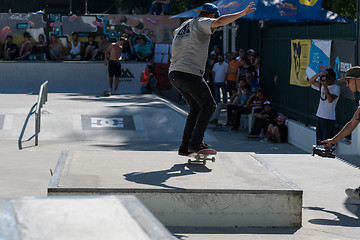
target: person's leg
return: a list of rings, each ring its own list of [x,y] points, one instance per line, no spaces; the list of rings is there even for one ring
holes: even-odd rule
[[[215,121],[217,122],[220,116],[221,110],[227,107],[225,106],[228,104],[218,103],[215,111],[213,116],[213,120],[217,120]]]
[[[168,4],[162,4],[162,13],[168,15],[172,14],[171,13],[170,5]]]
[[[234,105],[227,105],[227,124],[231,124],[229,123],[233,122],[234,117],[233,115],[233,111],[235,111],[236,106]]]
[[[220,84],[218,83],[214,83],[215,100],[215,101],[217,105],[220,101]]]
[[[189,147],[193,148],[198,147],[201,145],[207,126],[216,107],[216,105],[209,88],[205,81],[202,77],[191,74],[176,71],[172,71],[169,75],[170,82],[176,87],[190,107],[190,110],[186,122],[184,130],[183,140],[183,144],[186,144],[188,141]]]
[[[322,131],[321,127],[322,125],[321,118],[317,117],[316,128],[316,144],[319,144],[320,141],[324,140],[322,136]]]
[[[334,131],[335,121],[333,120],[324,119],[323,135],[324,139],[325,141],[325,139],[329,139],[333,137],[334,137]]]
[[[112,62],[110,62],[112,61],[108,62],[108,66],[109,80],[109,84],[110,88],[109,91],[112,92],[113,80],[114,74],[115,74]]]
[[[279,128],[276,126],[274,126],[271,131],[273,138],[274,142],[280,143],[281,142]]]
[[[223,103],[227,103],[227,94],[226,85],[223,81],[223,83],[221,83],[220,88],[221,86],[221,90],[223,97],[222,95],[223,99]]]

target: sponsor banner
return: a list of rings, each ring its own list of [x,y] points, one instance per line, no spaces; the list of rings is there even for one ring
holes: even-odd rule
[[[291,63],[290,80],[290,84],[292,85],[303,86],[308,86],[310,85],[308,81],[307,80],[306,70],[309,64],[309,58],[310,52],[311,40],[303,39],[299,40],[299,39],[295,40],[291,40]]]
[[[355,65],[355,45],[356,45],[355,41],[335,40],[334,40],[332,45],[332,49],[330,61],[331,68],[335,71],[337,79],[342,77],[345,76],[347,69]],[[337,84],[341,86],[341,97],[343,97],[351,99],[355,99],[354,95],[346,85],[346,83],[341,83],[337,82]]]
[[[311,46],[310,51],[309,64],[306,71],[308,79],[309,79],[321,71],[323,71],[329,68],[330,61],[331,45],[332,41],[330,40],[311,40]]]

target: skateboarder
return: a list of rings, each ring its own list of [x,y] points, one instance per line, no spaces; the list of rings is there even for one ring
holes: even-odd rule
[[[204,133],[211,117],[216,107],[216,104],[208,86],[203,78],[208,52],[210,38],[217,28],[228,24],[243,16],[255,11],[255,5],[252,1],[243,11],[231,14],[220,16],[220,12],[216,5],[206,2],[198,12],[200,13],[198,17],[186,21],[178,28],[174,32],[174,36],[172,44],[171,64],[169,70],[169,79],[172,83],[182,95],[190,108],[184,129],[182,143],[177,154],[186,156],[193,152],[197,152],[208,147],[203,141]]]
[[[323,141],[324,146],[329,148],[348,135],[352,133],[352,131],[356,128],[360,121],[360,106],[359,106],[352,118],[333,138],[329,139]],[[346,73],[345,77],[338,79],[339,82],[345,82],[346,80],[347,85],[350,89],[353,92],[360,91],[360,68],[359,66],[356,66],[349,68]],[[345,190],[346,194],[350,197],[355,199],[360,200],[360,187],[353,189],[349,188]],[[360,100],[359,103],[360,104]]]
[[[119,78],[121,75],[121,69],[122,51],[123,47],[122,46],[127,40],[126,38],[122,37],[120,37],[116,43],[112,43],[106,51],[104,57],[104,65],[109,67],[108,68],[109,78],[109,82],[110,88],[108,92],[111,93],[113,89],[113,78],[115,74],[115,83],[114,90],[113,94],[117,94],[117,90],[119,82]]]

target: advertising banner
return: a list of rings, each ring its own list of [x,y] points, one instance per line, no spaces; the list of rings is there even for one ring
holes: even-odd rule
[[[310,85],[308,81],[307,80],[306,70],[309,64],[309,58],[310,52],[311,40],[301,39],[302,40],[296,39],[298,40],[291,40],[291,63],[290,80],[290,84],[293,85],[301,86],[305,87]]]

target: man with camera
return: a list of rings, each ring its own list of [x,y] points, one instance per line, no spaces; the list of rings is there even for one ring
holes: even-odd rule
[[[360,121],[360,106],[359,106],[354,114],[352,118],[334,137],[327,139],[322,142],[326,148],[329,148],[345,137],[352,133],[352,131],[356,128]],[[352,92],[360,91],[360,68],[359,66],[355,66],[350,68],[349,68],[346,73],[345,77],[338,79],[338,82],[345,82],[346,80],[347,85]],[[350,197],[355,199],[360,200],[360,187],[353,189],[349,188],[345,190],[346,194]],[[360,100],[359,103],[360,105]]]
[[[316,136],[317,144],[319,144],[324,140],[330,138],[334,136],[335,112],[336,105],[339,98],[340,92],[340,86],[334,84],[336,76],[336,73],[331,69],[327,69],[327,70],[320,72],[312,77],[309,81],[312,85],[316,87],[320,92],[320,99],[316,115],[317,119],[316,132]],[[316,81],[319,77],[320,81]]]

